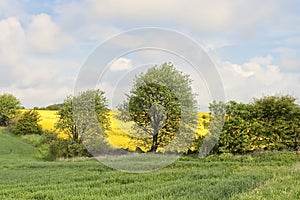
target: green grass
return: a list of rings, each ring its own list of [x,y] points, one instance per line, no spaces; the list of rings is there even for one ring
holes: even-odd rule
[[[211,156],[201,160],[194,156],[184,156],[169,166],[155,172],[134,174],[115,171],[92,159],[79,159],[75,161],[70,160],[58,162],[48,162],[38,159],[38,152],[35,148],[0,130],[0,199],[97,199],[202,199],[296,199],[300,199],[300,170],[299,157],[292,152],[271,152],[259,154],[254,157],[248,156]]]

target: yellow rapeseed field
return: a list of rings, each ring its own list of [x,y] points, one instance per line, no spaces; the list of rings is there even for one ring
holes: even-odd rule
[[[41,117],[40,116],[40,121],[38,123],[42,126],[43,130],[45,130],[54,131],[58,133],[60,137],[65,138],[69,137],[68,136],[62,132],[57,130],[56,131],[55,125],[58,119],[59,119],[59,114],[58,116],[57,111],[51,110],[36,110],[39,114]],[[27,111],[25,110],[21,110],[21,112]]]
[[[41,117],[41,121],[39,123],[42,127],[43,129],[48,130],[54,130],[55,128],[55,124],[59,118],[59,114],[58,116],[57,111],[47,110],[37,110]]]
[[[42,127],[45,130],[55,130],[55,124],[59,118],[59,114],[58,116],[57,111],[49,110],[36,110],[39,114],[41,117],[39,122],[38,122]],[[20,111],[23,112],[28,111],[24,109]]]
[[[127,149],[134,151],[137,146],[141,147],[144,145],[137,145],[142,143],[141,142],[141,141],[137,139],[130,139],[130,131],[134,131],[131,129],[132,123],[125,123],[113,117],[116,111],[112,111],[110,114],[111,124],[111,128],[110,130],[106,132],[108,136],[108,140],[110,144],[111,144],[115,147]],[[208,113],[199,113],[199,124],[197,132],[199,134],[195,137],[198,137],[207,134],[208,129],[205,124],[208,124],[210,118]],[[146,148],[141,148],[144,150],[148,149],[145,147]],[[193,147],[190,149],[194,150]]]
[[[114,115],[116,111],[111,111],[110,114],[111,125],[111,129],[106,132],[108,136],[107,141],[113,146],[119,148],[127,149],[131,150],[135,150],[135,149],[137,145],[140,141],[131,139],[130,136],[129,138],[130,134],[129,132],[131,129],[132,124],[128,123],[125,123],[115,118]],[[55,124],[59,118],[59,116],[56,111],[48,110],[37,110],[41,117],[41,119],[39,123],[45,131],[46,130],[55,130]],[[208,132],[207,126],[210,117],[208,113],[199,113],[199,122],[198,131],[197,129],[198,136],[203,135],[204,135]],[[67,138],[67,135],[66,135],[61,132],[60,131],[59,136],[63,138]]]
[[[133,125],[129,123],[125,123],[119,120],[114,117],[115,111],[111,111],[110,113],[111,127],[106,133],[108,136],[107,140],[108,140],[109,143],[115,147],[126,149],[135,150],[135,146],[130,145],[131,141],[130,137],[129,136],[129,130],[131,129],[131,125]]]

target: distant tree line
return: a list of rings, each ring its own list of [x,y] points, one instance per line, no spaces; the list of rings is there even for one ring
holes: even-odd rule
[[[35,107],[32,109],[37,110],[59,110],[63,107],[63,103],[58,103],[60,104],[54,104],[44,107]]]

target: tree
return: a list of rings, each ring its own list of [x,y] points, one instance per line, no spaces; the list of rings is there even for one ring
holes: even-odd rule
[[[78,96],[73,97],[69,96],[65,99],[63,104],[59,111],[58,110],[59,119],[56,124],[56,128],[62,131],[75,141],[81,144],[85,139],[89,132],[98,132],[102,130],[107,130],[110,124],[109,117],[109,111],[107,107],[107,101],[104,96],[104,92],[99,90],[89,90],[79,94]]]
[[[38,112],[33,110],[29,110],[31,111],[26,111],[22,113],[20,117],[17,121],[16,123],[11,126],[12,133],[16,134],[17,135],[36,134],[42,134],[42,128],[40,124],[37,123],[40,121],[40,116]]]
[[[109,110],[107,107],[107,101],[104,95],[104,92],[99,90],[87,90],[74,97],[70,96],[67,97],[58,113],[60,117],[55,127],[69,136],[68,141],[64,141],[59,140],[53,143],[55,149],[55,144],[64,145],[68,145],[64,149],[69,152],[66,154],[75,156],[80,155],[84,155],[88,156],[101,154],[105,152],[112,147],[107,143],[106,138],[105,131],[110,128]],[[74,148],[69,148],[71,143]],[[70,140],[74,142],[69,141]]]
[[[251,103],[248,104],[231,101],[226,104],[226,118],[224,126],[218,142],[218,152],[241,153],[245,153],[257,150],[266,149],[274,149],[278,150],[285,149],[293,149],[300,145],[300,107],[295,102],[297,98],[287,95],[276,95],[272,96],[265,96],[255,100]]]
[[[224,119],[226,111],[226,106],[223,102],[219,102],[213,101],[209,106],[210,111],[210,115],[209,130],[207,134],[203,140],[203,142],[201,146],[201,149],[199,149],[199,157],[202,158],[206,156],[210,153],[213,153],[217,151],[218,146],[218,142],[224,123]]]
[[[259,99],[254,99],[253,105],[255,110],[254,116],[259,123],[260,127],[260,134],[263,139],[260,144],[270,149],[277,149],[296,148],[300,143],[300,107],[295,103],[296,99],[295,97],[288,95],[275,95],[273,96],[265,96]]]
[[[127,94],[127,99],[119,107],[120,112],[116,117],[126,122],[132,121],[136,124],[133,127],[136,133],[135,137],[142,139],[149,148],[148,152],[156,152],[159,148],[168,151],[177,151],[181,152],[187,150],[187,146],[191,141],[197,128],[198,120],[198,115],[196,105],[195,94],[193,93],[190,85],[192,81],[189,76],[184,74],[176,69],[171,63],[165,63],[160,66],[151,67],[146,73],[142,73],[135,78],[134,85],[129,94]]]
[[[10,121],[14,118],[15,118],[18,113],[18,109],[20,108],[20,101],[15,97],[11,94],[3,94],[1,95],[0,96],[0,126],[8,126]]]
[[[253,150],[253,141],[257,140],[259,137],[257,130],[257,127],[255,123],[255,118],[253,118],[253,108],[252,104],[238,103],[234,101],[230,101],[225,105],[226,113],[226,119],[224,124],[222,133],[220,135],[218,146],[218,151],[224,153],[239,153],[239,154],[248,152]]]
[[[59,110],[62,106],[62,104],[53,104],[48,106],[47,105],[46,110]]]

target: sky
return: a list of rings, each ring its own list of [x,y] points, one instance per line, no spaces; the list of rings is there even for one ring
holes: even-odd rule
[[[97,87],[106,92],[111,108],[121,102],[124,94],[130,90],[134,76],[144,71],[149,67],[164,62],[173,62],[180,70],[190,75],[193,80],[193,90],[198,94],[197,98],[200,109],[207,107],[209,102],[214,99],[209,86],[213,80],[220,78],[226,101],[231,100],[242,102],[249,102],[254,98],[258,98],[265,95],[288,94],[300,99],[300,2],[296,0],[268,0],[264,1],[252,0],[235,1],[229,0],[186,1],[180,0],[150,1],[128,0],[119,1],[113,0],[104,1],[98,0],[72,0],[68,1],[58,0],[50,1],[16,0],[0,0],[0,93],[10,93],[16,96],[26,108],[40,107],[62,102],[66,96],[74,93],[77,83],[83,68],[97,49],[102,48],[109,42],[117,42],[116,36],[128,31],[145,27],[154,27],[170,31],[169,39],[174,32],[187,37],[196,42],[213,62],[218,74],[214,77],[208,77],[204,74],[198,75],[190,64],[177,55],[156,49],[146,49],[129,52],[113,57],[114,53],[107,49],[98,58],[106,61],[105,65],[99,66],[98,73],[90,75],[98,78]],[[159,41],[153,46],[165,43],[164,37],[151,32],[147,34],[125,39],[117,43],[120,51],[124,46],[130,47],[136,43],[145,44],[154,41]],[[171,49],[184,49],[187,43],[174,39]],[[189,55],[193,53],[187,49],[182,55]],[[205,62],[201,68],[210,67]],[[101,70],[106,73],[99,74]]]

